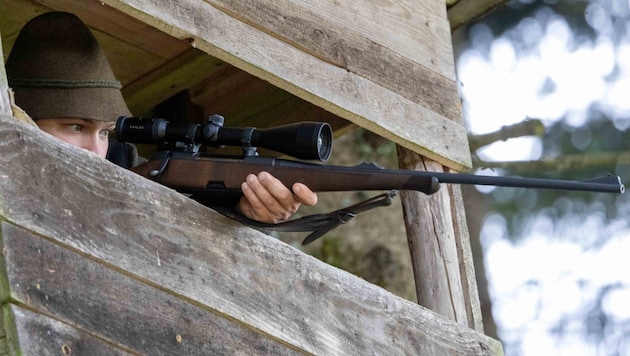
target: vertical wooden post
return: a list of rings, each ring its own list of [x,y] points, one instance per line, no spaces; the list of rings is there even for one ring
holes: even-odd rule
[[[2,51],[2,43],[0,37],[0,114],[5,114],[10,115],[12,114],[9,96],[9,90],[7,78],[5,70],[4,60],[3,59],[4,57]]]
[[[468,238],[468,231],[465,225],[465,217],[462,210],[462,199],[457,187],[453,190],[443,186],[438,192],[430,196],[419,193],[406,191],[401,193],[408,240],[414,273],[418,303],[444,316],[477,330],[482,329],[480,308]],[[409,150],[398,146],[399,165],[401,169],[443,172],[444,168],[441,164],[427,159]]]

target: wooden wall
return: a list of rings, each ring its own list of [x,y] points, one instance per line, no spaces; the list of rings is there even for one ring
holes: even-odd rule
[[[187,38],[196,47],[216,57],[343,118],[375,132],[403,146],[452,168],[459,169],[470,166],[470,158],[455,77],[449,25],[446,19],[446,8],[442,1],[405,1],[378,3],[297,0],[256,2],[184,0],[176,2],[157,2],[146,0],[107,0],[106,3],[177,38]]]
[[[478,332],[444,318],[420,306],[397,297],[348,273],[320,262],[275,239],[231,221],[169,189],[138,177],[83,150],[70,146],[3,114],[0,119],[0,220],[2,239],[0,266],[3,328],[6,335],[2,341],[11,354],[31,354],[69,352],[73,355],[92,354],[97,350],[103,354],[206,354],[214,352],[234,354],[291,354],[304,352],[324,355],[371,354],[476,355],[501,354],[500,344]]]

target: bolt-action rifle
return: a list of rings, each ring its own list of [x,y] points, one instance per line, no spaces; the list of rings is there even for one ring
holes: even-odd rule
[[[224,119],[219,115],[210,115],[206,124],[171,123],[165,119],[119,117],[115,130],[118,141],[123,142],[158,145],[158,151],[148,161],[131,169],[136,173],[183,193],[227,215],[251,226],[281,231],[313,231],[302,244],[311,242],[337,226],[348,221],[358,213],[379,206],[389,205],[397,190],[416,190],[428,195],[435,193],[442,183],[598,192],[623,194],[625,189],[618,176],[610,175],[585,181],[489,176],[467,174],[386,169],[371,163],[363,163],[354,167],[339,166],[259,156],[257,150],[258,146],[303,160],[314,160],[325,162],[330,156],[332,149],[332,129],[327,123],[313,122],[303,122],[266,129],[223,127]],[[277,224],[264,224],[248,219],[232,210],[217,205],[216,201],[234,200],[242,195],[240,187],[249,174],[256,174],[261,171],[267,171],[289,187],[298,182],[303,183],[316,192],[385,190],[389,192],[364,202],[326,214],[317,214]],[[242,155],[219,155],[200,152],[202,146],[217,147],[239,145],[242,149]]]

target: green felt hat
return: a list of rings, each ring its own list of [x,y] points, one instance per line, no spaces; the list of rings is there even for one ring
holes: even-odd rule
[[[120,90],[122,86],[115,76],[101,48],[93,35],[84,23],[75,15],[63,12],[50,12],[36,17],[28,22],[21,30],[6,63],[6,69],[9,85],[14,90],[16,104],[26,111],[35,120],[45,118],[81,118],[108,121],[116,121],[119,116],[131,116]]]

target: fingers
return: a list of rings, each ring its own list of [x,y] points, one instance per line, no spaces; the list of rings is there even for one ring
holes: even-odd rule
[[[313,206],[317,204],[318,199],[317,195],[313,192],[305,185],[301,183],[295,183],[292,188],[294,195],[299,202],[305,205],[309,206]]]
[[[313,199],[309,194],[315,195],[308,188],[303,186],[297,189],[302,191],[299,195],[295,195],[277,179],[266,172],[262,172],[257,175],[249,175],[246,181],[241,186],[244,196],[239,205],[241,212],[250,218],[263,222],[276,223],[287,219],[296,212],[300,205],[302,200],[306,200],[310,203]]]

